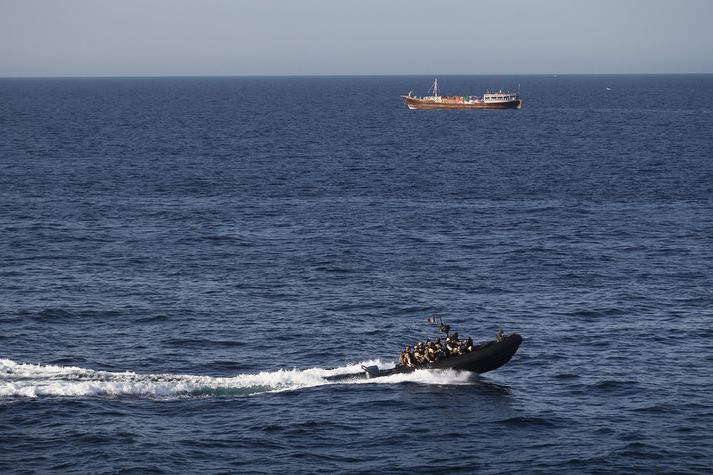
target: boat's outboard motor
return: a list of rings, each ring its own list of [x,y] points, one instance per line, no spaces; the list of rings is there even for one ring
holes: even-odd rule
[[[379,376],[379,370],[378,366],[374,365],[372,366],[363,366],[362,364],[362,369],[366,372],[366,376],[368,380],[369,379],[375,378]]]

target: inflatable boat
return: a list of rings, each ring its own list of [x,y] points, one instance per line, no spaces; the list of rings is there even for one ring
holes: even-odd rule
[[[522,342],[522,337],[514,333],[504,337],[499,341],[489,341],[477,346],[473,351],[462,355],[446,357],[438,360],[431,364],[414,367],[399,364],[391,368],[381,369],[377,366],[362,366],[363,371],[359,373],[354,373],[331,376],[326,378],[331,381],[339,381],[351,379],[364,378],[368,379],[432,369],[451,369],[482,374],[497,369],[510,361]]]

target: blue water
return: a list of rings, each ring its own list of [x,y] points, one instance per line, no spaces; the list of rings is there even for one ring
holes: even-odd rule
[[[713,137],[713,75],[691,76],[439,77],[444,94],[474,94],[521,85],[525,108],[511,111],[408,111],[397,96],[427,91],[432,77],[319,78],[0,79],[0,471],[4,473],[504,473],[709,473],[713,468]],[[357,370],[364,361],[388,366],[402,346],[436,334],[424,319],[434,313],[477,341],[492,339],[500,326],[525,338],[510,364],[480,377],[454,372],[421,372],[366,382],[329,383],[324,377]]]

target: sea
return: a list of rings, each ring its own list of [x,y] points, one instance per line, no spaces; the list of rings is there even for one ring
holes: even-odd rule
[[[713,463],[713,75],[439,76],[443,94],[479,95],[488,90],[521,90],[522,110],[408,111],[399,95],[426,93],[433,76],[338,77],[201,77],[0,79],[0,472],[4,474],[170,474],[179,473],[500,474],[596,474],[711,473]],[[448,370],[332,382],[326,377],[359,372],[362,365],[392,366],[405,346],[439,335],[431,315],[478,342],[493,340],[499,329],[524,337],[510,363],[483,376]]]

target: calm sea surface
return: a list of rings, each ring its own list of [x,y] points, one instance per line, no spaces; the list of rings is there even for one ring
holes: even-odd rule
[[[521,86],[524,109],[504,111],[409,111],[397,96],[425,93],[433,77],[288,78],[0,79],[0,472],[5,473],[592,473],[711,473],[713,461],[713,76],[694,76],[463,76],[439,78],[444,94],[471,94]],[[477,341],[492,339],[500,326],[525,338],[510,364],[480,377],[453,372],[422,372],[367,382],[328,383],[323,377],[357,370],[362,362],[390,365],[403,346],[436,334],[424,319],[434,313]]]

